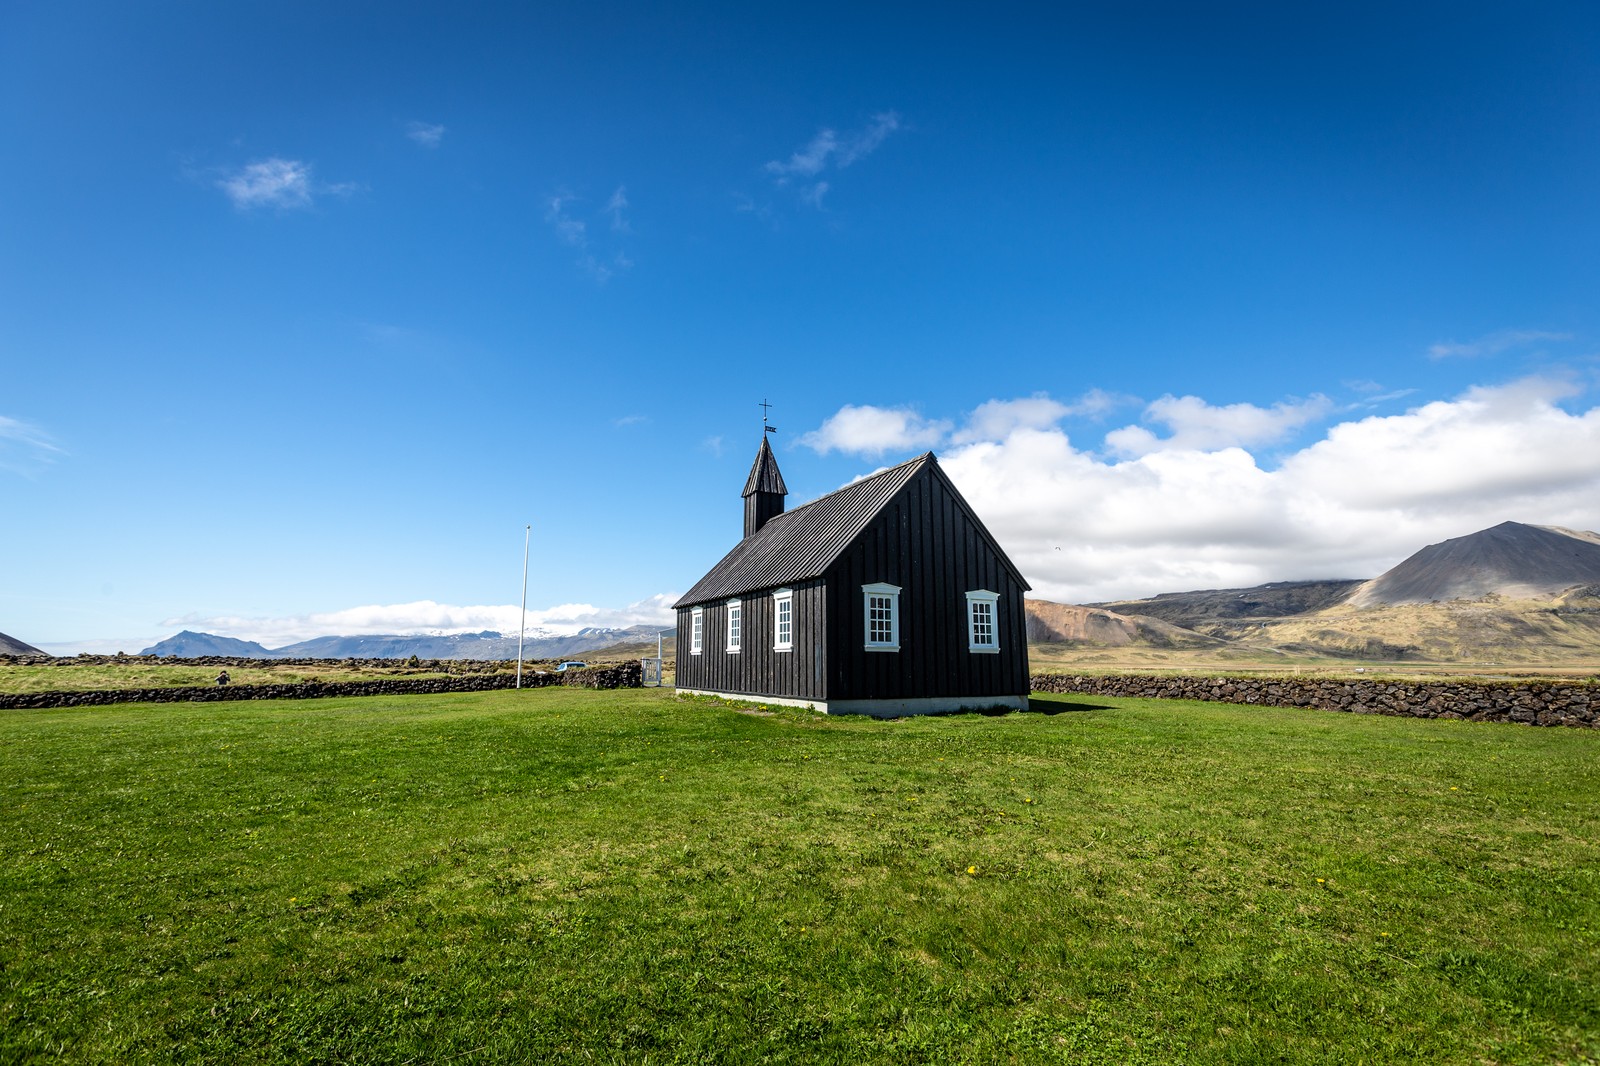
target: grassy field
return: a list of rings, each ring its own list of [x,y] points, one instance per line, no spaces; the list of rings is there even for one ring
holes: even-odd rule
[[[0,1062],[523,1062],[1596,1063],[1600,1048],[1600,733],[1193,703],[1043,697],[1039,713],[888,721],[740,711],[660,692],[549,689],[449,696],[0,712]]]
[[[81,662],[72,657],[41,664],[0,663],[0,693],[25,693],[55,691],[86,691],[166,687],[204,687],[213,685],[220,667],[173,662]],[[332,662],[317,665],[295,664],[227,668],[231,684],[295,684],[308,681],[353,681],[402,676],[423,678],[445,676],[444,670],[407,667],[406,660],[393,660],[392,665],[379,667]],[[551,664],[525,663],[525,669],[548,669]],[[499,669],[514,669],[514,664]]]

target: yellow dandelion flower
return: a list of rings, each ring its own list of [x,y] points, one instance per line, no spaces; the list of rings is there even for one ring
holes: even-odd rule
[[[967,870],[968,875],[976,875],[978,871],[977,865],[970,865]]]
[[[1316,881],[1320,884],[1326,883],[1324,878],[1317,878]]]

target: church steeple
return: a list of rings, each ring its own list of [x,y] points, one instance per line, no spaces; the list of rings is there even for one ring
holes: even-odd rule
[[[760,446],[742,495],[744,500],[744,537],[750,537],[771,519],[784,511],[787,489],[764,431]]]

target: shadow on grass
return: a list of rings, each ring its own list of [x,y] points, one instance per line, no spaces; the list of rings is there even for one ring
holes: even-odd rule
[[[1026,710],[1007,707],[994,707],[933,712],[929,716],[981,715],[987,717],[1000,717],[1016,714],[1037,714],[1052,716],[1065,713],[1110,710],[1112,706],[1062,698],[1044,699],[1032,695]]]

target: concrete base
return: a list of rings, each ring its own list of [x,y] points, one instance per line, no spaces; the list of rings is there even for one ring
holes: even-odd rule
[[[688,696],[708,696],[729,700],[809,708],[829,715],[856,714],[882,718],[998,709],[1009,711],[1025,711],[1029,709],[1028,695],[944,697],[891,699],[816,700],[754,694],[678,688],[678,694]]]

